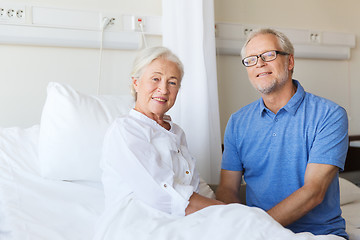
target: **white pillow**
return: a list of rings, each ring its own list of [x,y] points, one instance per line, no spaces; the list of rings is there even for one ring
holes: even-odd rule
[[[41,175],[46,178],[61,180],[78,180],[101,181],[101,171],[99,165],[103,140],[106,130],[116,117],[127,114],[134,104],[134,101],[131,95],[115,96],[102,96],[88,95],[77,92],[68,85],[53,82],[49,82],[47,89],[47,98],[43,110],[41,118],[39,138],[39,159]]]
[[[340,191],[340,205],[344,205],[358,200],[359,202],[360,200],[360,188],[351,182],[345,179],[340,177],[339,179]]]

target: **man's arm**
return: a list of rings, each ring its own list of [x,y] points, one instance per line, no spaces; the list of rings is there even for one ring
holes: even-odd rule
[[[242,171],[234,171],[226,170],[222,169],[221,172],[220,183],[216,191],[216,197],[217,199],[226,203],[240,203],[239,192],[241,184]]]
[[[331,165],[325,164],[321,164],[309,163],[306,169],[305,173],[304,186],[299,189],[293,193],[288,197],[272,208],[268,212],[274,219],[284,226],[286,226],[294,222],[302,217],[323,201],[324,197],[329,186],[339,169],[338,167]]]

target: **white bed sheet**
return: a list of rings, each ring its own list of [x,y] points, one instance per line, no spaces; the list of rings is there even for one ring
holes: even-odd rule
[[[349,236],[350,240],[360,240],[360,198],[359,200],[345,205],[341,206],[342,211],[342,215],[346,220],[346,230]]]
[[[0,224],[0,239],[27,240],[88,240],[92,238],[95,221],[103,210],[104,204],[104,198],[102,189],[99,185],[79,182],[71,182],[48,180],[39,176],[37,169],[37,151],[38,125],[25,130],[17,128],[0,129]]]
[[[55,180],[50,180],[40,177],[37,156],[39,125],[27,129],[15,128],[0,128],[0,240],[91,240],[94,234],[96,223],[101,224],[105,222],[96,222],[104,209],[104,197],[101,184],[89,182],[70,182]],[[235,210],[231,205],[222,210],[210,210],[217,207],[209,208],[184,218],[176,219],[164,218],[160,212],[161,218],[157,219],[147,218],[154,227],[150,237],[142,235],[137,238],[131,235],[128,227],[132,227],[130,219],[135,218],[138,222],[138,217],[142,215],[138,203],[132,202],[130,208],[135,207],[133,214],[121,217],[126,223],[112,235],[113,239],[154,239],[158,240],[179,239],[217,239],[223,239],[226,234],[233,239],[248,237],[244,239],[332,239],[328,237],[314,237],[307,233],[294,235],[275,224],[261,224],[261,219],[265,219],[269,216],[260,213],[256,214],[244,206],[242,210]],[[359,230],[355,223],[360,223],[353,212],[358,210],[350,209],[350,205],[346,205],[343,209],[346,218],[354,217],[353,221],[348,221],[349,229],[352,228],[350,235],[355,236]],[[231,222],[231,218],[237,211],[241,211],[244,215],[243,221],[235,223]],[[260,235],[251,223],[255,223],[264,229],[268,228],[269,235]],[[209,196],[213,194],[208,186],[203,183],[201,188],[204,193]],[[234,224],[241,227],[241,232],[231,230]],[[206,229],[217,229],[217,236],[211,235],[215,232]],[[227,221],[222,221],[225,215],[230,216]],[[196,228],[200,225],[206,226],[206,228]],[[185,227],[179,229],[179,224]],[[281,235],[290,237],[280,238]]]

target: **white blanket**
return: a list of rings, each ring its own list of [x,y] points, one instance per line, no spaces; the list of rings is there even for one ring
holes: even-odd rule
[[[297,239],[344,239],[336,236],[315,236],[310,233],[305,233],[295,234],[289,230],[284,228],[270,217],[267,213],[258,208],[249,207],[240,204],[220,205],[208,207],[190,215],[183,217],[179,217],[173,216],[150,207],[135,198],[130,194],[113,205],[108,207],[98,222],[96,234],[94,240],[150,240],[154,239],[159,240],[199,240],[204,239],[219,240],[230,239],[234,240],[239,239],[251,240],[262,239],[282,239],[286,240]]]

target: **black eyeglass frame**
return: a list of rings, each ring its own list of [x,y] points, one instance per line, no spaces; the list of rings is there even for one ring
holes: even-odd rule
[[[281,51],[275,50],[269,50],[271,51],[267,51],[263,53],[257,55],[253,55],[246,57],[243,59],[242,58],[242,62],[245,67],[249,67],[254,66],[258,63],[258,59],[261,58],[264,62],[268,62],[272,61],[276,59],[278,54],[283,55],[290,55],[289,53]],[[266,60],[263,58],[263,54],[268,53],[270,52],[275,52],[276,54],[275,53],[275,58],[270,60]],[[247,65],[244,63],[245,59],[249,58],[251,57],[257,57],[255,63],[251,65]]]

